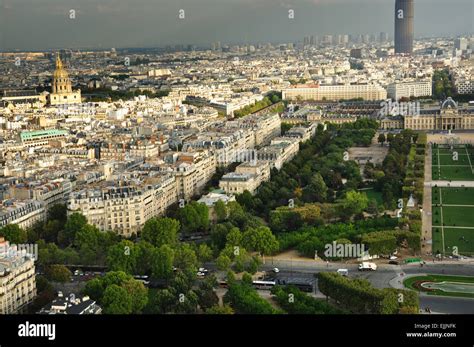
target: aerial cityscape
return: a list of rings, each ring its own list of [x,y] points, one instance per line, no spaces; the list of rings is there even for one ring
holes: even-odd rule
[[[61,315],[136,315],[159,316],[172,314],[202,317],[209,315],[312,315],[316,317],[350,315],[431,316],[474,315],[474,57],[473,2],[469,0],[438,1],[416,0],[357,0],[275,2],[235,0],[156,1],[140,0],[134,3],[118,0],[95,1],[4,0],[0,6],[0,323],[9,316],[50,317]],[[433,324],[431,330],[403,329],[405,336],[440,338],[447,344],[455,340],[457,331],[444,328],[438,333]],[[56,336],[39,334],[31,320],[15,329],[15,337]]]

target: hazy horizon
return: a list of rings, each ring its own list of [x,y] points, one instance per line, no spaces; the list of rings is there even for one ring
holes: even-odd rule
[[[216,41],[225,43],[284,42],[302,41],[303,36],[333,34],[367,34],[386,32],[393,37],[395,0],[296,0],[292,1],[270,0],[177,0],[171,1],[153,0],[59,0],[0,0],[0,50],[43,50],[61,48],[157,47],[167,45],[188,44],[207,46]],[[454,36],[473,33],[474,4],[472,0],[415,0],[415,36]],[[288,19],[288,9],[294,10],[295,19]],[[179,9],[184,9],[185,19],[178,19]],[[70,10],[75,10],[75,19],[69,19]]]

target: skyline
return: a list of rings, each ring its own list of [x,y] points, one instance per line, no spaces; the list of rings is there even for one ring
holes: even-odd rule
[[[223,3],[215,0],[204,0],[200,1],[180,0],[173,4],[168,4],[163,1],[138,0],[132,5],[123,0],[105,0],[100,3],[90,0],[64,0],[59,4],[52,0],[38,0],[32,6],[32,0],[1,0],[0,5],[0,49],[5,51],[12,50],[33,50],[67,48],[85,48],[96,49],[107,48],[160,47],[177,44],[207,46],[212,42],[220,41],[224,43],[287,42],[302,40],[303,36],[333,34],[360,34],[386,32],[392,37],[394,29],[393,16],[394,0],[363,0],[359,1],[337,0],[298,0],[290,3],[281,1],[277,4],[270,0],[260,0],[253,3],[247,0],[227,0]],[[455,0],[445,3],[440,0],[416,0],[415,37],[438,36],[455,36],[473,33],[472,20],[474,8],[470,0]],[[179,9],[184,9],[184,19],[177,18]],[[289,9],[294,10],[294,19],[287,18]],[[69,18],[70,10],[75,10],[75,18]],[[449,19],[456,16],[456,22]]]

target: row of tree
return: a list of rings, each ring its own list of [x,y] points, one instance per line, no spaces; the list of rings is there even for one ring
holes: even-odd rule
[[[290,314],[309,314],[313,315],[328,314],[341,314],[345,312],[337,308],[321,299],[315,298],[302,292],[297,288],[293,286],[275,286],[272,290],[272,294],[274,295],[274,299],[283,310]]]
[[[350,279],[335,273],[322,272],[318,274],[318,282],[319,290],[325,295],[327,299],[331,298],[338,304],[349,311],[356,314],[386,314],[409,313],[415,314],[419,312],[419,299],[417,293],[409,290],[404,290],[392,288],[378,289],[371,286],[370,282],[364,279]]]
[[[286,163],[280,171],[272,170],[272,179],[268,182],[263,183],[254,197],[247,191],[237,197],[237,201],[249,211],[254,214],[268,219],[271,211],[281,206],[288,206],[290,202],[297,206],[307,203],[332,203],[345,197],[347,192],[358,188],[362,181],[358,164],[348,159],[346,150],[353,145],[369,145],[376,131],[377,123],[371,120],[362,119],[351,124],[337,125],[331,125],[328,131],[324,131],[322,125],[318,126],[317,134],[310,140],[300,145],[300,150],[291,162]]]

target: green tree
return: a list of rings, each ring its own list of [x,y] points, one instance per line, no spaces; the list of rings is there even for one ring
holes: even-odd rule
[[[48,209],[47,219],[50,220],[58,220],[64,226],[67,220],[67,206],[64,204],[55,204]]]
[[[177,268],[185,272],[190,272],[195,274],[197,270],[198,266],[198,261],[195,250],[190,245],[186,243],[181,244],[176,248],[175,253],[174,263]]]
[[[50,265],[45,268],[45,277],[49,280],[53,282],[68,283],[70,280],[72,274],[71,272],[66,266],[62,265]]]
[[[315,173],[311,178],[309,185],[305,188],[303,192],[305,201],[310,202],[316,201],[317,202],[322,202],[326,201],[328,188],[325,183],[320,173]]]
[[[133,311],[132,297],[127,291],[126,289],[115,284],[112,284],[106,288],[103,297],[102,303],[105,314],[131,314]]]
[[[142,312],[143,308],[147,305],[148,301],[148,290],[142,282],[131,279],[124,282],[121,287],[125,289],[131,298],[131,307],[132,305],[131,313],[138,314]]]
[[[200,284],[199,288],[197,292],[199,306],[205,311],[213,306],[218,305],[219,299],[217,295],[214,290],[214,287],[217,281],[214,276],[213,278],[209,278],[202,282]]]
[[[242,241],[242,234],[238,228],[234,227],[229,231],[226,238],[227,242],[226,245],[234,247],[236,246],[240,246]]]
[[[226,220],[227,218],[228,213],[226,204],[223,201],[219,200],[215,203],[214,208],[214,210],[216,214],[217,222],[222,222]]]
[[[135,270],[137,262],[138,256],[138,251],[134,243],[130,241],[126,240],[122,240],[121,242],[113,246],[108,249],[107,260],[107,265],[111,271],[122,271],[129,274],[133,274]]]
[[[252,285],[253,281],[252,277],[249,273],[245,272],[244,272],[242,276],[242,282],[249,285]]]
[[[249,250],[253,250],[265,255],[269,255],[275,253],[279,248],[279,244],[277,240],[268,227],[263,226],[256,228],[250,228],[243,233],[242,240],[242,246]]]
[[[341,217],[344,219],[348,219],[353,216],[361,213],[367,208],[368,204],[368,199],[366,194],[351,190],[346,193],[345,198],[341,201],[342,212]]]
[[[74,244],[79,251],[80,257],[83,264],[95,264],[100,256],[103,249],[101,241],[101,232],[94,226],[86,224],[75,234]]]
[[[209,226],[209,211],[208,207],[204,204],[193,201],[182,208],[178,211],[179,220],[181,224],[181,230],[185,233],[202,232],[207,230]]]
[[[137,253],[137,258],[135,272],[136,274],[141,275],[149,274],[151,271],[152,256],[155,248],[149,242],[141,240],[135,245]]]
[[[27,235],[26,231],[21,228],[16,224],[9,224],[0,229],[0,236],[4,237],[4,238],[12,244],[22,244],[26,242],[27,240]]]
[[[207,314],[216,314],[214,315],[222,314],[226,314],[231,315],[229,314],[234,314],[234,311],[231,306],[227,305],[220,306],[216,305],[211,307],[204,312]]]
[[[229,290],[227,292],[224,297],[224,303],[228,304],[234,309],[236,313],[245,314],[274,314],[279,312],[273,308],[269,302],[261,297],[253,287],[245,283],[234,283],[229,286]]]
[[[177,220],[169,218],[150,218],[145,224],[142,231],[142,236],[144,240],[150,243],[156,247],[159,247],[165,244],[171,245],[175,245],[178,240],[178,233],[180,226],[179,222]]]
[[[232,263],[232,261],[229,256],[222,254],[218,256],[218,257],[216,260],[216,264],[217,268],[221,271],[228,271]]]
[[[213,252],[212,250],[207,244],[203,243],[197,247],[197,251],[196,251],[199,262],[204,263],[209,261],[213,259]]]
[[[378,137],[378,141],[383,147],[383,145],[386,141],[386,137],[385,137],[384,133],[380,133]]]
[[[58,238],[60,238],[63,244],[70,244],[74,241],[76,237],[76,233],[84,227],[87,223],[87,219],[81,214],[76,212],[72,214],[68,217],[66,222],[64,226],[63,233],[60,237],[58,234]]]
[[[159,279],[170,279],[173,274],[173,265],[175,256],[175,252],[170,246],[165,244],[158,248],[153,251],[151,261],[152,277]]]

